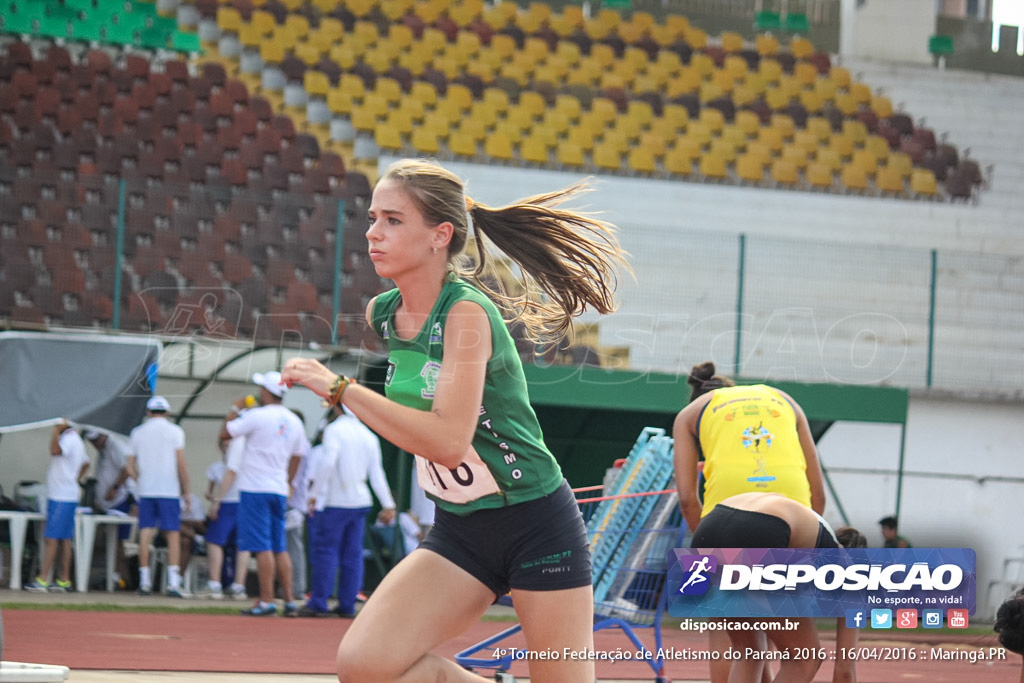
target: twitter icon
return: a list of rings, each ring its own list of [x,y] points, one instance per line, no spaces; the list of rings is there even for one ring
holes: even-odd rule
[[[871,627],[874,629],[892,629],[892,611],[888,609],[871,609]]]

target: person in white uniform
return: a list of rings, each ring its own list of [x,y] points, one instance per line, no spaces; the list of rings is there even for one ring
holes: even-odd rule
[[[83,437],[95,447],[98,455],[96,466],[96,505],[100,512],[117,514],[132,515],[135,497],[131,491],[134,483],[129,476],[127,466],[127,447],[122,438],[100,431],[91,429],[83,432]],[[117,525],[116,570],[113,575],[115,585],[122,589],[127,587],[126,581],[128,577],[127,565],[124,550],[124,541],[128,539],[132,532],[130,524]]]
[[[181,588],[180,553],[181,498],[188,499],[190,491],[188,473],[185,458],[185,434],[183,429],[166,418],[171,406],[163,396],[154,396],[147,401],[147,419],[131,431],[128,461],[129,475],[137,480],[139,496],[139,594],[146,595],[152,594],[152,580],[149,564],[150,546],[158,529],[162,533],[166,542],[168,555],[167,594],[174,597],[184,597]]]
[[[238,548],[256,554],[260,594],[254,605],[242,613],[254,616],[272,616],[278,612],[274,599],[274,580],[276,575],[285,597],[284,616],[294,616],[298,611],[292,591],[292,566],[287,551],[285,524],[287,498],[304,450],[305,431],[297,415],[281,404],[287,388],[281,381],[280,372],[274,372],[253,375],[253,380],[260,388],[258,399],[261,405],[243,411],[247,400],[243,397],[234,403],[235,410],[226,417],[220,438],[246,437],[245,446],[239,462],[228,461],[228,469],[214,505],[218,504],[237,477],[240,494],[238,517]]]
[[[80,483],[90,464],[83,440],[77,432],[64,421],[54,427],[50,441],[50,461],[47,471],[46,483],[47,497],[47,513],[44,534],[44,556],[40,574],[25,589],[34,592],[53,591],[63,592],[72,590],[70,575],[75,513],[80,497]],[[51,585],[49,576],[60,554],[59,576]]]
[[[298,615],[313,617],[329,615],[328,601],[340,568],[337,615],[347,618],[355,617],[355,601],[363,580],[363,541],[366,519],[372,505],[371,488],[381,504],[380,521],[388,525],[395,517],[395,504],[382,466],[381,449],[378,437],[346,408],[335,406],[336,418],[324,429],[321,452],[312,480],[310,499],[316,520],[311,528],[310,559],[312,567],[311,596]]]

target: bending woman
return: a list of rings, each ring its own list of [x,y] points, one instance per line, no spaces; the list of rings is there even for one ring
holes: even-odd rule
[[[388,573],[345,635],[337,653],[339,681],[485,681],[430,651],[469,628],[498,597],[510,590],[529,649],[547,651],[592,650],[592,588],[588,538],[574,498],[547,446],[529,401],[521,363],[501,313],[488,294],[506,303],[535,335],[566,332],[573,316],[590,307],[603,314],[612,311],[616,268],[625,263],[610,226],[558,206],[584,188],[577,186],[496,209],[470,201],[459,178],[434,163],[405,159],[390,166],[376,186],[369,211],[369,255],[380,277],[392,279],[397,287],[374,298],[367,307],[366,319],[388,348],[389,363],[384,396],[337,375],[312,359],[291,359],[282,371],[285,382],[304,385],[333,403],[342,403],[379,435],[415,456],[418,481],[438,507],[434,526],[420,546]],[[486,262],[485,235],[522,269],[527,297],[511,298],[464,279],[483,275]],[[530,660],[530,680],[551,683],[589,683],[595,679],[592,660]],[[455,260],[467,244],[469,217],[476,229],[476,270],[461,272]]]
[[[749,492],[729,497],[721,501],[702,519],[694,532],[692,546],[700,548],[838,548],[839,543],[830,525],[813,510],[780,494]],[[790,658],[784,659],[773,681],[777,683],[810,683],[822,662],[818,658],[801,656],[807,652],[817,652],[820,645],[814,620],[800,617],[796,631],[772,630],[766,634],[780,651],[790,650]],[[729,683],[757,683],[762,680],[766,659],[756,657],[741,657],[733,661],[729,676]],[[764,631],[728,630],[732,648],[744,653],[749,649],[765,652],[769,649]]]

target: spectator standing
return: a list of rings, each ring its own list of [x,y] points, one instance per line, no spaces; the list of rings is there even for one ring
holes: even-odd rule
[[[274,580],[276,575],[284,593],[286,617],[298,613],[292,590],[292,565],[287,553],[285,523],[286,505],[290,485],[301,461],[305,437],[302,423],[296,415],[281,404],[287,388],[281,381],[280,372],[254,374],[253,380],[259,387],[258,406],[245,410],[246,398],[237,399],[225,420],[220,436],[224,438],[246,437],[245,446],[239,462],[228,461],[228,469],[214,503],[213,517],[217,514],[216,507],[237,476],[240,495],[238,522],[239,549],[256,553],[260,595],[254,605],[242,613],[254,616],[271,616],[277,612],[274,596]]]
[[[305,596],[307,592],[307,552],[305,542],[307,523],[310,454],[311,445],[303,430],[302,443],[302,456],[298,467],[290,484],[290,493],[287,501],[286,522],[286,545],[288,554],[292,564],[292,591],[294,596]],[[299,411],[293,411],[300,420],[304,425],[304,415]]]
[[[146,595],[152,594],[152,580],[149,564],[150,546],[158,529],[166,541],[168,556],[167,594],[174,597],[184,597],[181,590],[180,549],[181,499],[189,498],[189,481],[184,451],[185,445],[184,429],[166,419],[171,406],[163,396],[154,396],[147,401],[147,419],[131,431],[128,461],[129,475],[137,480],[139,497],[139,594]]]
[[[72,590],[71,572],[72,541],[74,533],[75,512],[80,498],[80,483],[90,464],[81,436],[64,421],[53,427],[50,442],[50,461],[47,471],[47,512],[44,533],[44,556],[40,574],[25,589],[38,592],[49,591],[64,592]],[[49,578],[59,555],[60,559],[58,576],[52,585]]]
[[[882,535],[884,539],[883,547],[888,548],[908,548],[912,547],[911,542],[898,534],[898,520],[893,516],[887,516],[879,520]]]
[[[336,417],[324,430],[321,453],[313,477],[309,501],[316,519],[311,536],[312,591],[310,599],[299,612],[300,616],[316,617],[329,614],[327,603],[340,568],[337,614],[345,618],[355,617],[355,599],[361,589],[364,570],[363,543],[366,519],[372,505],[371,488],[383,507],[378,519],[386,525],[395,519],[395,505],[382,465],[380,444],[377,436],[347,409],[335,405],[334,410]]]
[[[114,511],[132,516],[135,498],[130,489],[132,484],[127,467],[127,448],[121,439],[97,430],[85,430],[83,436],[97,450],[98,456],[96,467],[96,504],[100,512],[108,514]],[[115,585],[123,589],[127,587],[128,572],[124,550],[124,541],[128,539],[132,531],[132,526],[125,524],[120,524],[117,531],[116,568],[113,577]]]
[[[247,597],[245,583],[250,553],[237,550],[237,519],[239,500],[238,482],[236,477],[232,484],[224,493],[218,506],[215,501],[227,471],[226,461],[232,460],[239,461],[245,446],[245,438],[219,439],[223,459],[211,463],[206,472],[208,487],[206,497],[211,505],[218,508],[217,514],[210,517],[207,528],[206,543],[210,576],[208,582],[206,598],[221,599],[226,596],[221,583],[224,572],[224,555],[226,547],[235,547],[237,551],[233,581],[226,591],[228,597],[243,599]]]

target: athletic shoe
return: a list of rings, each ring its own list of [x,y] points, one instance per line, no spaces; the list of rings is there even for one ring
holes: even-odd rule
[[[296,616],[306,618],[323,618],[335,616],[335,613],[328,611],[324,611],[313,608],[308,605],[304,605],[298,609]]]
[[[339,609],[335,609],[333,613],[341,618],[346,619],[353,619],[356,615],[356,611],[343,611]]]
[[[286,602],[284,606],[283,615],[286,617],[298,617],[298,605],[294,602]]]
[[[231,586],[227,587],[223,592],[225,597],[236,600],[246,600],[248,597],[246,590],[242,588],[237,589]]]
[[[190,597],[190,596],[177,587],[169,587],[166,592],[167,597],[183,598]]]
[[[220,589],[212,590],[214,589],[207,589],[207,590],[199,594],[199,597],[212,600],[222,600],[225,596],[224,592]]]
[[[38,577],[30,583],[24,586],[25,590],[33,592],[47,592],[51,585],[46,581]]]
[[[252,616],[273,616],[277,613],[276,605],[273,604],[267,605],[258,604],[248,609],[242,610],[240,614]]]
[[[138,589],[138,594],[141,596],[148,596],[152,594],[152,585],[141,585]]]
[[[48,590],[51,592],[72,592],[72,583],[67,580],[61,580],[59,579],[54,582],[56,583],[48,585]]]

